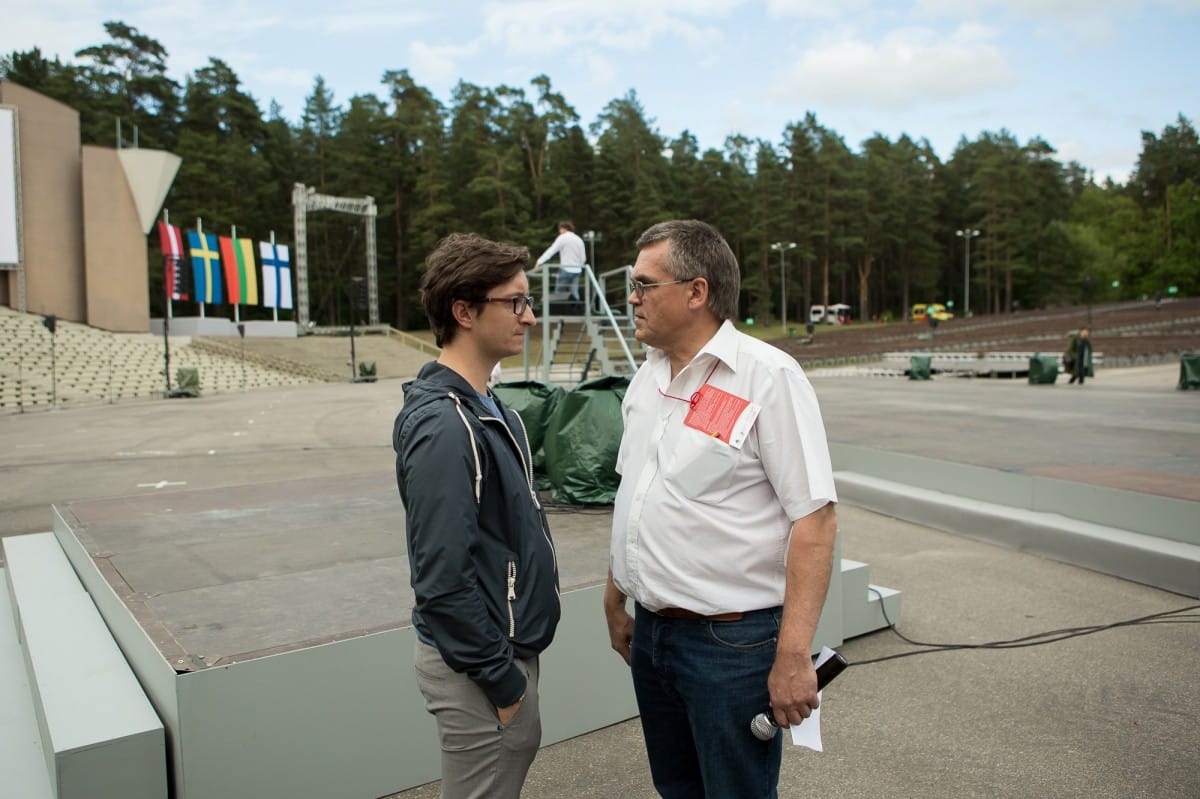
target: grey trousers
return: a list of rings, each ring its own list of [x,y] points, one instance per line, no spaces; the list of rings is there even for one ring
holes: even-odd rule
[[[435,717],[441,750],[442,799],[517,799],[541,741],[541,727],[538,697],[538,658],[516,661],[528,681],[523,703],[512,723],[506,727],[500,726],[495,708],[480,688],[465,675],[452,671],[434,647],[417,640],[414,653],[414,662],[418,686],[424,698],[426,710]]]

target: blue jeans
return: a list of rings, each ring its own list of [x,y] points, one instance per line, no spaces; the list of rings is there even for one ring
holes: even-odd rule
[[[709,622],[662,618],[637,605],[631,657],[632,676],[655,789],[666,799],[776,799],[783,740],[778,734],[768,742],[759,741],[749,729],[752,718],[769,707],[768,676],[774,661],[782,613],[780,608],[753,611],[737,622]]]
[[[555,293],[560,294],[567,294],[571,300],[577,301],[580,299],[579,292],[580,281],[582,272],[579,271],[571,273],[566,271],[560,266],[559,270],[556,277],[555,289]]]

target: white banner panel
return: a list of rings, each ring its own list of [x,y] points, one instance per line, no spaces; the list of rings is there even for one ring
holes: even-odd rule
[[[0,268],[17,266],[20,262],[19,221],[19,199],[17,179],[19,161],[16,108],[9,106],[0,107]]]

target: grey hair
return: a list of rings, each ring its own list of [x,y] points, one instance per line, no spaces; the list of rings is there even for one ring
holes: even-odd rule
[[[674,279],[704,277],[709,288],[708,308],[721,320],[737,318],[740,287],[740,271],[737,260],[727,242],[715,228],[700,220],[670,220],[653,225],[640,235],[636,245],[639,250],[662,241],[670,241],[670,245],[664,266]]]

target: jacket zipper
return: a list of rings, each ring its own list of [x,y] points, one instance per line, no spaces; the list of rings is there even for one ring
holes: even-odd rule
[[[510,638],[515,637],[516,633],[516,624],[513,603],[516,598],[516,593],[515,589],[516,583],[517,569],[515,561],[508,561],[507,586],[507,597],[508,603],[509,625],[508,634]]]
[[[520,459],[529,494],[535,507],[541,509],[541,504],[535,488],[532,470],[532,465],[525,457],[525,452],[520,445],[508,424],[504,419],[489,416],[479,418],[484,419],[499,421],[508,435]],[[518,413],[516,416],[518,423],[521,426],[527,449],[529,446],[528,434]]]

